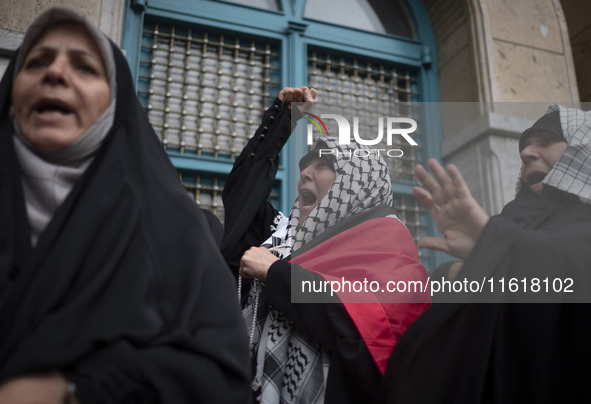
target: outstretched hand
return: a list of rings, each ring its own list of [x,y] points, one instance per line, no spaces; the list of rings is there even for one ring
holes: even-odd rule
[[[434,159],[429,159],[428,166],[433,173],[432,177],[421,165],[415,166],[415,173],[424,188],[414,187],[413,192],[418,201],[428,209],[439,230],[443,237],[426,237],[421,239],[418,244],[418,248],[426,248],[445,252],[457,258],[464,259],[469,255],[489,218],[487,214],[472,196],[465,181],[456,166],[451,164],[445,169]]]
[[[281,90],[278,96],[279,99],[291,109],[291,103],[294,102],[302,102],[300,103],[309,102],[313,102],[317,95],[317,91],[313,88],[309,88],[305,86],[298,88],[285,87]]]

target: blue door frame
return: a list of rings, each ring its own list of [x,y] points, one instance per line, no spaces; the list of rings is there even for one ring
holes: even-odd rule
[[[125,51],[137,86],[140,58],[140,42],[145,16],[151,16],[164,18],[219,30],[225,30],[250,37],[257,37],[279,42],[281,51],[281,86],[299,87],[307,84],[307,50],[309,46],[328,48],[337,51],[404,65],[417,70],[421,102],[436,104],[439,100],[437,69],[437,53],[434,37],[427,14],[420,0],[405,0],[415,29],[416,39],[374,33],[327,23],[304,16],[306,0],[280,0],[282,11],[270,11],[227,1],[199,0],[127,0],[124,19],[125,23],[121,46]],[[297,181],[297,173],[289,174],[287,167],[294,166],[293,161],[305,153],[307,146],[304,138],[292,138],[283,152],[277,180],[281,185],[281,209],[289,212],[291,203],[295,198],[295,185]],[[171,154],[171,159],[176,168],[211,173],[228,174],[231,168],[230,164],[205,157],[197,158]],[[431,118],[424,121],[423,131],[430,135],[424,137],[421,147],[423,155],[441,160],[441,127],[437,114],[433,114]],[[412,182],[395,182],[393,188],[395,193],[412,195]],[[434,253],[426,265],[433,267],[444,260],[444,254]],[[431,220],[426,217],[428,232],[432,234],[437,232]]]

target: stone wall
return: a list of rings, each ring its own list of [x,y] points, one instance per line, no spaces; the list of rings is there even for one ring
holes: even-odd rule
[[[495,82],[495,101],[508,102],[546,101],[565,102],[573,102],[579,99],[568,33],[560,3],[553,0],[486,0],[493,43],[493,78]]]
[[[456,163],[466,175],[470,187],[481,204],[491,213],[497,213],[504,204],[513,198],[513,191],[520,160],[517,150],[517,140],[521,131],[530,125],[550,103],[563,102],[591,101],[591,78],[587,67],[591,65],[591,0],[422,0],[430,18],[438,48],[438,70],[441,101],[445,103],[462,102],[456,112],[443,114],[443,134],[442,153],[444,161]],[[19,45],[24,31],[37,15],[51,6],[62,6],[78,9],[118,44],[123,30],[124,0],[0,0],[0,75],[4,69],[11,54]],[[527,102],[539,102],[528,107]]]
[[[579,101],[579,95],[571,38],[576,45],[575,60],[591,56],[591,29],[589,24],[591,13],[588,5],[579,10],[580,20],[569,29],[560,0],[423,0],[430,17],[438,47],[440,89],[442,105],[443,138],[442,153],[445,162],[456,164],[465,175],[467,182],[475,197],[490,214],[498,213],[505,204],[512,199],[520,163],[517,145],[519,134],[542,114],[550,103],[571,103]],[[573,4],[591,3],[587,0],[564,0],[566,9],[576,8]],[[591,79],[587,76],[581,81],[588,80],[591,88]]]
[[[10,56],[20,44],[23,34],[36,17],[44,11],[52,7],[60,6],[77,10],[84,14],[92,23],[96,25],[116,43],[120,42],[123,23],[123,16],[124,0],[98,0],[94,1],[80,0],[0,0],[0,76],[4,72]]]

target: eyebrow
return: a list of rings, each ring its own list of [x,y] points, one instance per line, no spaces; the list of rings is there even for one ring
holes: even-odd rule
[[[539,131],[541,132],[536,132],[536,133],[532,135],[532,137],[536,137],[539,139],[547,138],[564,140],[563,138],[553,133],[545,131]]]
[[[73,48],[67,50],[67,53],[79,54],[96,60],[100,63],[102,63],[102,58],[98,57],[93,53],[83,49]],[[57,49],[57,47],[47,46],[38,46],[40,47],[35,47],[30,50],[29,55],[35,52],[55,52]]]
[[[548,141],[551,143],[566,142],[565,139],[553,133],[549,132],[541,131],[542,132],[537,132],[527,137],[524,141],[524,147],[528,146],[536,142],[541,143]]]

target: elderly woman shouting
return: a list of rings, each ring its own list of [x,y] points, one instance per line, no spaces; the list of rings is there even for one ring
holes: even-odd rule
[[[388,359],[398,340],[410,325],[431,304],[427,290],[410,293],[394,302],[379,293],[346,293],[341,289],[333,296],[323,296],[311,302],[292,302],[296,297],[293,292],[306,282],[321,284],[343,280],[350,282],[366,281],[385,286],[387,281],[424,283],[427,278],[426,271],[419,262],[416,246],[407,228],[398,218],[394,209],[390,175],[385,160],[358,144],[340,145],[336,139],[324,136],[316,140],[309,151],[299,162],[298,196],[287,218],[266,202],[278,165],[279,152],[291,134],[291,114],[299,114],[298,107],[290,108],[293,102],[312,102],[316,90],[304,88],[284,88],[263,117],[262,124],[236,161],[225,187],[223,197],[226,210],[226,234],[221,246],[231,265],[240,275],[240,297],[244,304],[243,313],[249,333],[254,379],[252,385],[255,398],[264,403],[373,403]],[[321,148],[339,151],[334,156],[320,155]],[[253,279],[252,285],[246,287],[248,281]]]
[[[195,203],[188,197],[136,98],[127,64],[120,50],[78,13],[64,9],[51,9],[40,16],[28,30],[0,85],[0,332],[0,403],[62,403],[65,397],[85,403],[143,403],[248,402],[247,346],[236,303],[222,296],[233,293],[233,280]]]

